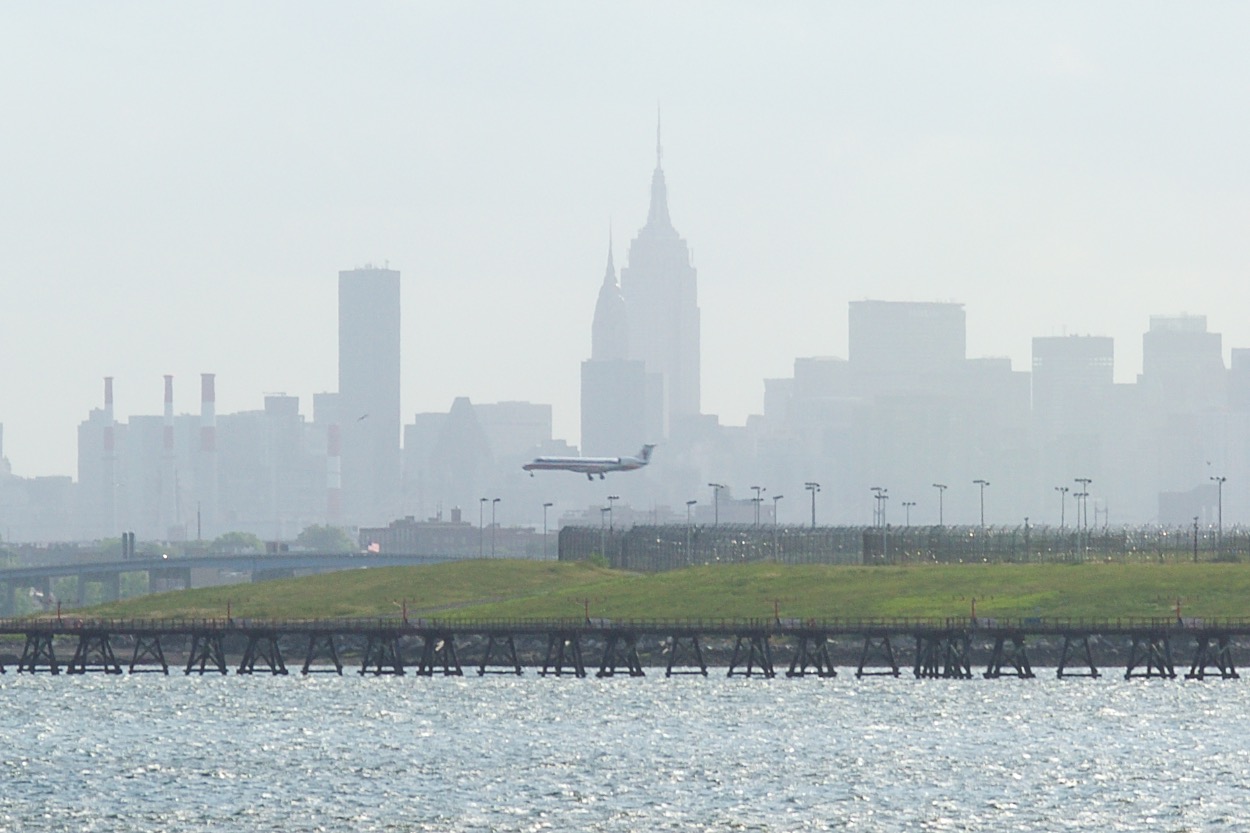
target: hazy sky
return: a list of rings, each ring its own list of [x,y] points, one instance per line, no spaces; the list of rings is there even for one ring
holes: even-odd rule
[[[790,375],[794,356],[845,355],[848,300],[954,300],[967,304],[969,356],[1006,355],[1028,370],[1031,336],[1083,332],[1115,336],[1118,380],[1140,371],[1140,340],[1151,313],[1204,313],[1229,346],[1250,346],[1250,7],[1244,4],[1022,3],[315,3],[9,3],[0,12],[0,413],[7,455],[20,475],[75,473],[75,425],[101,400],[101,376],[116,376],[118,416],[161,413],[163,373],[175,374],[177,412],[198,412],[198,373],[218,373],[218,413],[261,407],[263,392],[297,393],[307,414],[313,392],[336,389],[337,270],[384,261],[403,272],[404,421],[419,411],[445,411],[457,394],[481,401],[523,399],[554,404],[556,434],[577,440],[579,362],[589,355],[591,318],[613,223],[618,267],[646,215],[658,101],[662,106],[671,218],[693,248],[702,308],[703,409],[735,424],[762,408],[762,378]]]

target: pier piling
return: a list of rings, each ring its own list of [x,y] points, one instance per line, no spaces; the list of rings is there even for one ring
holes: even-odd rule
[[[514,674],[519,676],[523,673],[516,649],[513,634],[493,632],[487,635],[487,644],[480,664],[478,668],[478,675],[483,676],[487,674]],[[491,663],[495,656],[496,647],[502,655],[503,662],[497,663]]]
[[[92,672],[100,672],[108,674],[122,674],[122,670],[115,657],[111,646],[108,631],[92,631],[80,632],[77,648],[66,669],[68,674],[82,674]]]
[[[309,632],[308,637],[308,646],[305,661],[301,669],[301,673],[307,675],[313,673],[334,673],[341,676],[343,672],[343,667],[337,652],[333,633],[325,632]],[[330,660],[332,667],[314,667],[313,663],[324,657]]]

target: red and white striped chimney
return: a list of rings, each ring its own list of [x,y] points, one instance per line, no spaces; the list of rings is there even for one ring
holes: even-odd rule
[[[327,523],[331,525],[338,523],[341,516],[341,489],[342,453],[341,430],[339,424],[330,424],[327,429]]]

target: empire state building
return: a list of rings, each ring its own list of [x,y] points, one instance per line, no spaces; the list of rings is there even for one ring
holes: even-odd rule
[[[696,271],[692,264],[687,244],[673,226],[669,215],[659,127],[657,122],[656,166],[652,178],[648,220],[629,247],[627,265],[620,271],[620,288],[628,313],[628,342],[629,358],[643,361],[648,375],[657,374],[663,383],[663,412],[657,421],[669,436],[674,425],[700,414],[700,311],[698,306]]]

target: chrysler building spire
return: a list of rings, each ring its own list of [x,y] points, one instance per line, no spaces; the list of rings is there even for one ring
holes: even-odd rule
[[[596,305],[592,330],[592,347],[591,358],[597,360],[624,360],[628,353],[628,334],[626,305],[619,288],[613,257],[612,233],[610,228],[607,265]]]

